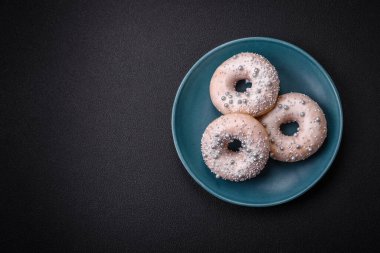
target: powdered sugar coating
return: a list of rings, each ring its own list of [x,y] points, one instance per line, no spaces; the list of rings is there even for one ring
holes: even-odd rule
[[[246,114],[226,114],[218,118],[209,124],[202,137],[201,144],[201,149],[203,158],[206,164],[217,177],[233,181],[243,181],[254,177],[258,175],[264,167],[269,157],[269,149],[270,149],[268,136],[263,126],[254,118]],[[235,152],[228,149],[228,144],[235,139],[242,141],[240,151]]]
[[[289,93],[279,96],[276,108],[271,111],[260,119],[261,123],[265,126],[269,136],[271,148],[271,157],[277,160],[287,162],[294,162],[306,159],[316,152],[322,145],[327,135],[327,124],[325,116],[318,104],[309,97],[300,93]],[[281,124],[292,122],[298,122],[299,127],[298,131],[292,136],[288,136],[283,134],[280,129]]]
[[[258,54],[246,52],[235,55],[221,64],[214,73],[210,83],[210,94],[212,102],[219,111],[224,114],[233,113],[244,113],[249,114],[255,117],[262,115],[272,109],[276,102],[279,90],[280,81],[275,67],[264,57]],[[252,88],[247,88],[246,92],[237,92],[235,88],[236,84],[240,80],[245,80],[252,83]]]

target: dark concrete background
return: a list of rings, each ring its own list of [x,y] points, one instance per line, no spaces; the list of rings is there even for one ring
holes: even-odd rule
[[[380,239],[380,212],[379,115],[379,7],[358,1],[191,1],[36,1],[6,1],[1,3],[0,70],[1,140],[0,191],[1,224],[0,245],[3,252],[51,252],[226,251],[329,252],[333,250],[344,252],[375,251]],[[225,203],[210,195],[194,182],[180,163],[173,145],[170,126],[171,109],[176,91],[184,75],[201,56],[216,46],[234,39],[253,36],[268,36],[294,43],[314,56],[331,75],[340,93],[344,111],[344,133],[340,151],[330,171],[315,187],[299,198],[286,204],[270,208],[246,208]]]

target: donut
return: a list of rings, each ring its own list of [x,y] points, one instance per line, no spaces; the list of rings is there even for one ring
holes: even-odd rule
[[[243,181],[254,177],[258,175],[264,167],[269,157],[269,152],[270,148],[268,135],[265,129],[258,120],[246,114],[227,114],[221,116],[209,124],[203,134],[201,142],[201,148],[203,159],[205,163],[213,173],[215,173],[217,178],[221,177],[223,179],[233,181]],[[239,141],[241,145],[234,150],[229,149],[230,144]]]
[[[306,95],[299,93],[288,93],[279,96],[276,108],[260,118],[260,121],[266,129],[268,133],[270,141],[270,147],[271,151],[270,155],[273,159],[286,162],[294,162],[306,159],[316,152],[322,145],[327,135],[327,124],[325,116],[322,110],[316,102]],[[286,135],[281,132],[280,127],[283,124],[289,123],[292,122],[297,122],[299,126],[293,136]]]
[[[280,81],[275,67],[265,58],[259,54],[246,52],[235,55],[224,62],[215,70],[210,82],[210,96],[213,104],[222,114],[235,113],[244,113],[249,114],[255,117],[262,115],[271,110],[275,105],[279,90]],[[241,80],[252,83],[251,87],[247,88],[245,92],[240,92],[235,89],[237,82]]]

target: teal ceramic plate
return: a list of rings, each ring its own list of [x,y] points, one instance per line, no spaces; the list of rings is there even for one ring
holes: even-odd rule
[[[190,175],[208,192],[225,201],[239,205],[260,207],[280,204],[296,198],[312,187],[326,172],[332,163],[337,153],[341,141],[343,123],[342,112],[339,96],[331,78],[318,62],[303,50],[289,43],[272,38],[254,37],[231,41],[212,50],[195,63],[183,80],[176,95],[172,111],[172,130],[175,147],[184,166]],[[328,136],[320,150],[310,158],[301,162],[291,163],[278,162],[270,159],[265,168],[259,176],[248,181],[236,183],[217,179],[210,171],[203,162],[200,148],[201,136],[208,124],[220,115],[211,102],[209,94],[209,82],[216,68],[227,59],[235,54],[246,51],[259,53],[267,58],[277,69],[280,77],[280,94],[287,93],[292,91],[307,94],[318,103],[326,114],[328,126]]]

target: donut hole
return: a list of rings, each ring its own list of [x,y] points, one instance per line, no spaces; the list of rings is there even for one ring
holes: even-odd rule
[[[245,92],[247,89],[252,87],[252,83],[248,80],[239,80],[236,82],[235,89],[238,92]]]
[[[295,121],[291,122],[281,124],[280,129],[281,132],[285,135],[289,136],[293,136],[298,130],[299,124]]]
[[[237,152],[239,151],[242,146],[242,145],[241,141],[237,139],[233,139],[232,141],[228,143],[227,147],[230,151]]]

